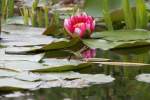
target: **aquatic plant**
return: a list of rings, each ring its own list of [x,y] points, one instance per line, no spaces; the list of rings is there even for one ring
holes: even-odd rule
[[[135,27],[135,20],[132,8],[130,5],[130,4],[129,0],[123,0],[122,2],[123,8],[124,18],[127,29],[134,29]]]
[[[20,12],[23,17],[24,23],[25,25],[29,25],[29,12],[28,7],[27,9],[24,5],[24,7],[20,8]]]
[[[147,28],[148,22],[148,13],[146,8],[145,1],[143,0],[136,0],[136,28],[143,28],[141,29],[146,28]]]
[[[37,0],[35,0],[32,5],[32,8],[28,11],[30,12],[30,16],[31,22],[33,27],[36,27],[36,16],[37,12],[36,14],[36,9],[38,5],[39,1]]]
[[[44,13],[45,23],[45,27],[48,27],[50,23],[49,22],[49,8],[46,6],[44,6],[43,9],[44,9]]]
[[[95,27],[95,20],[90,16],[89,16],[85,13],[81,13],[74,16],[69,17],[71,18],[65,19],[64,23],[64,27],[71,37],[74,37],[79,36],[80,38],[89,37],[90,37],[91,33],[94,31]]]
[[[1,7],[2,15],[2,19],[6,19],[8,17],[12,17],[14,14],[14,0],[2,0],[1,3],[2,3]]]
[[[109,31],[110,31],[114,30],[111,17],[110,14],[110,10],[108,4],[108,0],[104,0],[103,3],[104,7],[103,5],[103,10],[104,20]]]

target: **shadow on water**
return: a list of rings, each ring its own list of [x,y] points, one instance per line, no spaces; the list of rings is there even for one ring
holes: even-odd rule
[[[90,73],[94,74],[97,73],[101,73],[109,75],[115,77],[115,81],[111,83],[107,84],[99,85],[95,85],[93,86],[80,89],[57,88],[45,89],[41,89],[37,91],[32,92],[33,95],[28,96],[20,97],[20,99],[12,99],[11,97],[10,100],[26,100],[28,98],[33,98],[33,100],[150,100],[150,84],[148,83],[140,82],[136,80],[136,76],[143,73],[150,73],[150,67],[132,67],[112,66],[107,66],[97,67],[93,66],[92,68],[83,69],[78,72],[83,73]],[[111,60],[115,61],[134,62],[139,63],[146,63],[150,64],[150,47],[144,47],[142,48],[141,48],[122,49],[110,51],[105,52],[100,50],[97,51],[97,57],[113,59]],[[5,99],[8,100],[9,100],[9,99]]]

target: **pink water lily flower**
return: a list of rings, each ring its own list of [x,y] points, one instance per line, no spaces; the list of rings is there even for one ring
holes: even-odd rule
[[[87,59],[90,58],[94,58],[96,55],[96,49],[89,49],[85,51],[84,51],[81,53],[83,58]]]
[[[80,38],[89,37],[90,37],[90,36],[94,30],[95,28],[95,19],[94,21],[93,17],[89,16],[85,13],[81,13],[74,16],[69,17],[71,18],[65,19],[64,23],[64,27],[71,37],[79,36]]]

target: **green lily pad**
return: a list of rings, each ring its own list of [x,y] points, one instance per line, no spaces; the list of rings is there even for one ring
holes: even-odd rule
[[[45,56],[43,57],[48,58],[61,58],[70,57],[75,55],[74,52],[73,52],[66,50],[54,50],[50,51],[47,51],[45,52]]]
[[[44,68],[32,70],[32,72],[59,72],[63,71],[76,70],[81,69],[87,67],[89,67],[93,64],[89,62],[78,61],[80,60],[74,60],[60,59],[45,59],[42,61],[45,61],[41,64],[45,64],[44,65],[48,67],[46,68]]]
[[[150,39],[150,32],[145,30],[119,30],[115,31],[111,31],[97,32],[93,33],[92,38],[100,38],[106,40],[115,42],[113,41],[125,41],[140,40],[146,40]]]
[[[141,46],[150,45],[150,32],[148,31],[136,31],[132,30],[134,31],[112,31],[100,32],[94,33],[92,37],[97,39],[85,39],[84,38],[83,43],[86,45],[91,48],[99,48],[105,50],[107,50],[119,48],[125,48],[134,47]]]
[[[79,39],[81,38],[76,37],[78,38],[74,38],[70,40],[66,39],[61,39],[54,41],[53,42],[42,47],[42,48],[30,51],[31,52],[42,51],[46,51],[61,50],[71,50],[76,51],[82,48],[83,46],[83,44],[81,40]]]

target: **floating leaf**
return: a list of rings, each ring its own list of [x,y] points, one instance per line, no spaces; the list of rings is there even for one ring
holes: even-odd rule
[[[1,80],[0,85],[0,91],[8,91],[22,89],[27,89],[31,90],[36,88],[42,83],[40,82],[33,82],[23,81],[11,78],[0,78],[0,82]]]
[[[75,38],[70,40],[64,39],[62,39],[58,40],[46,45],[43,47],[42,48],[31,51],[32,52],[40,51],[44,51],[59,50],[71,50],[76,51],[82,48],[83,46],[83,45],[82,41],[78,38]]]
[[[145,30],[118,30],[116,31],[111,31],[97,32],[93,33],[92,37],[95,38],[100,38],[106,40],[115,42],[113,41],[124,41],[139,40],[145,40],[150,39],[150,32]]]
[[[16,71],[20,71],[20,72],[33,70],[38,69],[47,68],[45,67],[41,64],[36,62],[26,61],[0,61],[0,68],[3,69],[7,69]]]
[[[69,74],[75,78],[73,79],[67,78],[65,75],[66,79],[62,81],[60,81],[56,84],[60,83],[61,87],[70,88],[80,88],[87,87],[94,84],[102,84],[109,83],[115,80],[114,79],[114,78],[110,77],[112,76],[108,76],[103,74],[97,74],[93,75],[89,74],[83,74],[74,73],[75,76],[74,76],[71,74]],[[51,82],[52,81],[49,81],[39,87],[44,88],[48,88],[57,83],[55,81]],[[61,74],[62,76],[60,77],[63,77],[63,73]],[[75,75],[77,74],[77,76]]]
[[[29,47],[35,46],[39,46],[47,44],[52,42],[56,40],[57,40],[57,39],[50,36],[38,35],[21,34],[2,34],[3,42],[2,40],[1,45],[8,46],[24,47],[31,46]]]
[[[143,66],[147,67],[145,66],[149,67],[150,65],[150,64],[139,63],[135,63],[125,62],[92,62],[94,63],[98,63],[104,65],[117,66],[123,66],[128,67],[126,66],[133,67],[140,67],[142,66],[145,67]]]
[[[98,39],[85,39],[84,38],[83,43],[86,45],[91,48],[99,48],[104,50],[108,50],[118,48],[125,48],[132,47],[141,46],[150,45],[150,35],[149,31],[113,31],[111,32],[98,32],[94,34],[93,35],[92,37]]]
[[[28,53],[26,52],[32,51],[36,49],[40,49],[42,47],[40,46],[36,46],[32,47],[11,47],[3,48],[4,54],[6,53],[7,54],[23,54],[21,55],[26,54]],[[1,50],[0,49],[0,51],[1,51]]]
[[[72,52],[67,50],[53,50],[51,51],[47,51],[45,52],[45,56],[43,57],[48,58],[61,58],[70,57],[76,55]]]
[[[14,51],[15,49],[19,50],[18,49],[21,51],[19,53],[15,51],[11,52],[13,51],[10,52],[10,50],[9,53],[10,54],[5,54],[6,53],[5,49],[6,50],[5,48],[4,48],[0,50],[0,54],[1,58],[0,56],[0,61],[5,61],[16,60],[14,61],[19,60],[17,61],[21,60],[20,61],[22,60],[31,61],[39,62],[42,58],[44,55],[44,54],[29,55],[23,55],[24,54],[24,50],[23,52],[22,48],[12,48]],[[7,48],[8,50],[10,49],[11,49],[11,48]],[[22,54],[21,56],[20,54],[21,52]],[[29,49],[28,47],[27,50]],[[7,52],[7,53],[8,53],[8,51]],[[20,55],[17,55],[18,54]]]
[[[13,25],[24,25],[23,17],[21,16],[17,16],[9,18],[6,20],[6,24]],[[30,24],[28,25],[31,25],[31,21]]]
[[[83,62],[78,60],[74,60],[60,59],[44,59],[43,62],[44,60],[43,64],[49,67],[45,68],[44,68],[32,70],[32,72],[59,72],[64,71],[75,70],[91,66],[92,64],[91,63]]]
[[[1,72],[0,77],[10,77],[15,76],[19,73],[18,72],[10,70],[4,69],[0,69],[0,74]]]
[[[141,74],[137,76],[136,75],[136,79],[139,81],[143,82],[150,83],[150,74]]]
[[[18,71],[22,72],[23,71],[41,72],[55,72],[64,71],[75,70],[91,66],[92,65],[91,63],[83,62],[78,60],[74,60],[60,59],[47,59],[43,60],[46,61],[42,64],[36,62],[26,61],[8,61],[10,62],[6,61],[0,61],[0,68],[2,69],[6,69]]]
[[[74,72],[58,73],[51,73],[43,74],[23,72],[24,73],[19,73],[15,75],[9,76],[11,77],[0,78],[1,83],[0,84],[0,91],[13,91],[22,89],[33,90],[43,88],[59,87],[76,88],[80,88],[87,87],[94,84],[102,84],[109,83],[115,80],[113,79],[115,78],[111,78],[113,77],[102,74],[94,74],[96,75],[88,74],[82,74]]]
[[[107,61],[105,62],[110,61],[110,59],[102,58],[89,58],[87,59],[83,59],[83,61],[94,62],[104,62]]]
[[[21,34],[28,35],[42,35],[42,34],[45,30],[45,28],[38,28],[26,26],[20,25],[6,25],[8,24],[2,26],[2,31],[10,34],[18,34],[23,35]]]

